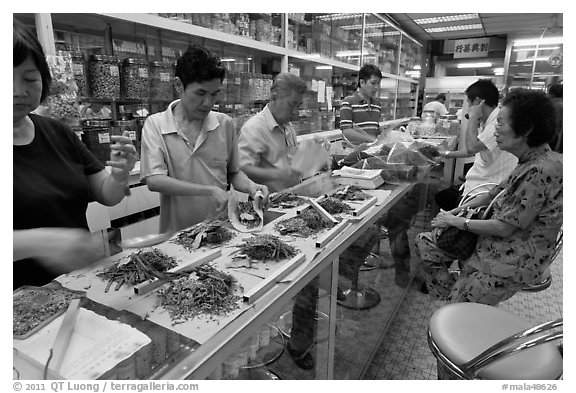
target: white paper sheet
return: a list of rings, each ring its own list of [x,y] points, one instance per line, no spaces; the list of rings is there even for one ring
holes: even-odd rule
[[[81,308],[79,311],[72,336],[61,367],[58,373],[67,379],[80,379],[91,380],[99,377],[122,361],[130,357],[140,349],[151,342],[150,338],[138,330],[120,322],[110,320],[90,310]],[[65,315],[61,315],[32,336],[24,340],[13,340],[13,347],[43,365],[47,362],[50,350],[53,346],[57,333]]]

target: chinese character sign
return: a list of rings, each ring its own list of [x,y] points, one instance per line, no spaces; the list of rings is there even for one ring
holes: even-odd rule
[[[465,58],[488,57],[489,39],[490,38],[486,37],[484,38],[477,38],[469,39],[455,40],[454,53],[453,58]]]

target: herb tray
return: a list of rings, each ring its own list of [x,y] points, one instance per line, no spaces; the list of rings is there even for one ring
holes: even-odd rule
[[[73,291],[62,288],[37,287],[31,286],[24,286],[17,289],[13,292],[13,339],[25,339],[33,335],[50,322],[65,312],[68,306],[73,299],[81,298],[85,296],[85,292],[79,291]]]

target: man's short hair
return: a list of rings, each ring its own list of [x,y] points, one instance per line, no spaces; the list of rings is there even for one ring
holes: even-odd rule
[[[382,79],[382,74],[378,67],[372,64],[365,64],[365,65],[361,67],[358,73],[358,87],[360,87],[360,80],[369,80],[373,75],[379,78],[380,79]]]
[[[307,90],[306,83],[299,77],[293,74],[286,72],[277,75],[274,80],[270,92],[282,96],[288,95],[294,92],[300,94],[304,94]]]
[[[478,97],[483,100],[484,100],[487,105],[494,108],[498,105],[499,97],[499,93],[497,88],[491,80],[487,79],[480,79],[469,86],[465,91],[469,100],[472,101]]]
[[[192,45],[188,49],[177,61],[175,72],[175,76],[181,80],[184,88],[189,84],[196,82],[200,83],[219,79],[223,81],[226,71],[220,60],[219,56],[202,46],[198,45]]]
[[[441,93],[436,96],[435,100],[438,101],[443,100],[441,101],[446,101],[446,95],[443,93]]]

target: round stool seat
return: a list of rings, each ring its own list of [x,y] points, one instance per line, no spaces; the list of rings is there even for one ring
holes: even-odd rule
[[[446,358],[458,366],[462,366],[495,344],[517,333],[532,327],[531,323],[506,311],[487,305],[475,303],[453,303],[440,308],[432,315],[429,326],[429,339]],[[550,342],[527,349],[522,350],[517,353],[494,362],[483,369],[477,375],[478,379],[498,380],[531,379],[552,380],[561,377],[563,370],[563,359],[557,347]]]

